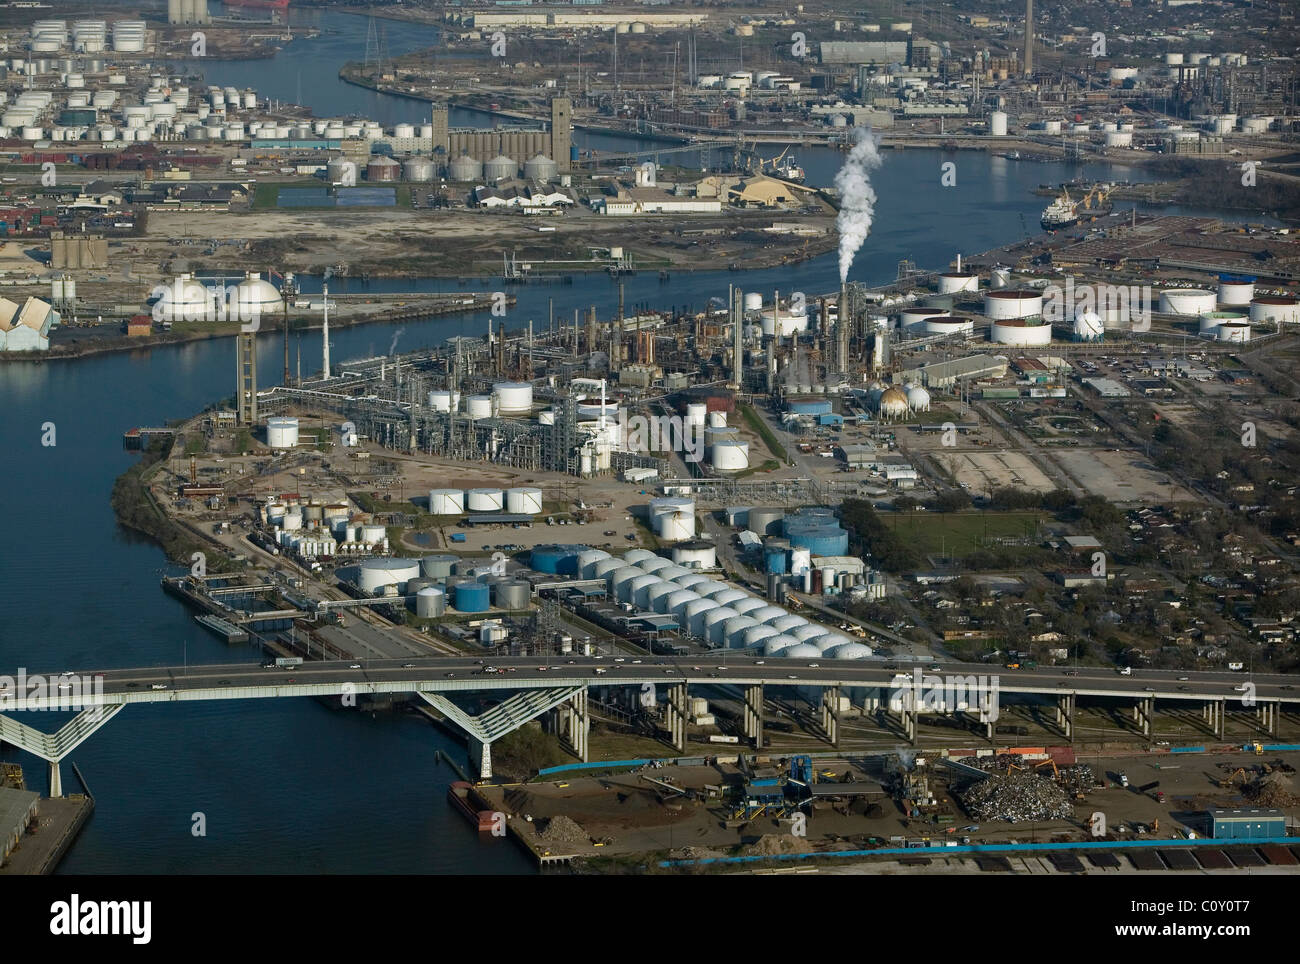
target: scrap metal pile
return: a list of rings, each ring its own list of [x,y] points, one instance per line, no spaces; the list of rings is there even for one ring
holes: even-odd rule
[[[1096,781],[1092,768],[1087,764],[1078,764],[1071,766],[1059,768],[1058,782],[1067,794],[1074,795],[1086,793],[1094,789]]]
[[[1052,780],[1027,771],[1020,771],[1007,775],[995,774],[971,784],[959,793],[959,798],[969,814],[980,821],[1001,820],[1011,823],[1060,819],[1067,819],[1073,816],[1072,806],[1066,792]]]

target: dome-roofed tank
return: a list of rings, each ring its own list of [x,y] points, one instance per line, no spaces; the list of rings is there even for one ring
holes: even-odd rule
[[[455,182],[469,182],[482,180],[484,175],[484,167],[483,163],[467,155],[460,155],[452,160],[448,165],[449,179]]]
[[[754,596],[749,596],[743,599],[739,599],[729,603],[730,606],[738,612],[747,615],[757,610],[765,608],[767,604],[764,600]]]
[[[801,626],[810,625],[805,618],[792,613],[787,613],[777,618],[766,621],[766,624],[775,628],[783,634],[788,634],[794,629]],[[760,618],[756,611],[755,618]]]
[[[256,317],[265,317],[279,314],[284,309],[279,290],[269,282],[263,279],[258,273],[249,272],[237,287],[239,307],[242,320],[251,320]]]
[[[762,652],[764,656],[783,656],[790,648],[799,644],[797,638],[785,634],[765,638],[762,644]]]
[[[623,561],[629,565],[635,565],[644,560],[650,560],[658,558],[657,554],[649,550],[641,548],[635,548],[626,552],[622,557]]]
[[[430,182],[434,179],[435,167],[433,159],[422,156],[410,156],[403,164],[403,180],[412,183],[425,183]]]
[[[809,622],[804,625],[795,627],[786,630],[786,634],[794,637],[802,642],[802,641],[826,634],[826,628]]]
[[[778,654],[780,658],[817,658],[822,655],[821,651],[815,646],[807,643],[800,643],[785,649]]]
[[[492,182],[515,177],[518,172],[518,166],[515,161],[504,155],[499,155],[484,163],[483,168],[483,175],[485,180]]]
[[[882,416],[894,418],[907,416],[909,409],[907,396],[899,386],[891,386],[882,393],[879,402],[879,411]]]
[[[556,162],[543,154],[539,153],[524,163],[524,176],[531,180],[547,182],[557,178],[558,168]]]
[[[598,562],[612,558],[608,552],[598,549],[591,549],[578,554],[578,573],[582,579],[593,578],[594,569]]]
[[[824,655],[837,659],[867,659],[873,655],[872,649],[864,644],[856,642],[849,642],[832,647],[826,651]]]

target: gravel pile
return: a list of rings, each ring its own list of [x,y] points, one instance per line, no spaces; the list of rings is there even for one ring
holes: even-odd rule
[[[565,843],[586,845],[590,843],[590,837],[582,827],[571,819],[562,815],[550,818],[545,829],[538,834],[539,839],[548,843]]]
[[[1013,772],[1010,776],[994,775],[972,784],[961,793],[961,801],[968,812],[979,821],[1000,820],[1012,823],[1070,818],[1073,814],[1071,805],[1065,791],[1052,780],[1028,773]]]

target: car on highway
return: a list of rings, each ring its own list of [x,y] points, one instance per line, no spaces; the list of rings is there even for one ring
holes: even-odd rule
[[[456,674],[453,672],[448,672],[444,674],[446,678],[454,678]]]
[[[816,662],[813,662],[806,665],[810,668],[819,668],[820,664]]]
[[[162,683],[151,683],[151,689],[156,690],[163,690],[167,689],[167,685]]]
[[[765,665],[765,660],[755,660],[755,665]]]
[[[360,663],[351,663],[349,668],[354,670],[363,668]]]
[[[798,679],[797,675],[792,674],[788,674],[787,678],[793,680]]]
[[[415,668],[415,664],[410,662],[402,664],[401,668],[406,669]]]
[[[1188,681],[1189,677],[1185,676],[1180,676],[1176,678],[1179,680],[1177,681],[1183,682]]]
[[[1144,686],[1144,691],[1147,692],[1156,692],[1156,688],[1149,686],[1145,687]]]

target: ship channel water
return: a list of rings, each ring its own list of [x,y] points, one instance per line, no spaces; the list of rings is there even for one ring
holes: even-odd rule
[[[435,758],[438,749],[463,760],[464,746],[416,717],[334,711],[311,699],[133,705],[72,754],[97,798],[97,810],[59,870],[65,873],[521,873],[532,868],[513,844],[479,835],[446,803],[445,792],[455,774]],[[233,393],[233,341],[215,340],[63,361],[10,363],[0,366],[0,445],[6,453],[6,551],[0,554],[0,664],[39,672],[259,658],[252,649],[228,648],[195,624],[189,611],[158,588],[167,564],[158,547],[118,527],[108,502],[113,480],[135,460],[120,447],[123,430],[185,416]],[[872,283],[890,280],[903,257],[929,268],[945,266],[955,253],[983,251],[1035,231],[1043,200],[1029,193],[1034,186],[1082,176],[1138,179],[1137,173],[1092,165],[1028,164],[971,152],[958,157],[958,188],[939,189],[939,151],[889,152],[876,180],[878,219],[850,277]],[[273,60],[204,64],[210,82],[252,85],[264,96],[294,100],[299,84],[317,115],[353,111],[385,122],[420,119],[420,104],[346,86],[335,77],[342,61],[364,59],[366,20],[339,14],[312,14],[324,34]],[[833,254],[787,268],[735,273],[722,266],[661,282],[653,271],[625,278],[627,304],[702,306],[736,282],[747,290],[827,292],[839,285]],[[486,333],[486,315],[337,329],[330,338],[335,361],[438,345],[452,335]],[[578,284],[521,286],[509,327],[546,326],[549,298],[559,319],[593,303],[606,318],[618,299],[615,283],[600,275]],[[829,184],[842,156],[827,148],[799,153],[811,184]],[[262,385],[276,384],[281,369],[279,340],[269,333],[258,344]],[[433,43],[434,31],[388,27],[392,53]],[[24,763],[31,785],[44,789],[46,774],[40,761],[7,747],[0,759]],[[335,281],[351,291],[412,290],[412,281]],[[300,339],[305,371],[319,365],[319,334]],[[634,139],[603,136],[578,143],[607,149],[643,146]],[[49,731],[63,721],[25,713],[26,721]],[[425,290],[455,290],[457,280],[419,282]],[[41,445],[44,423],[55,423],[56,445]],[[191,835],[192,817],[206,816],[207,836]],[[484,115],[467,113],[455,123],[484,123]],[[304,279],[304,288],[319,290],[320,278]],[[65,766],[65,788],[76,780]]]

